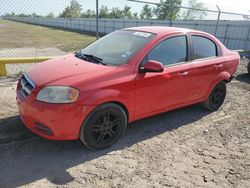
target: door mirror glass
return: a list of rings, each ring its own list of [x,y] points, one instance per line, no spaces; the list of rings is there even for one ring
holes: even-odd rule
[[[145,66],[140,67],[140,71],[141,73],[150,72],[163,72],[164,69],[163,64],[157,61],[151,60],[148,61],[148,62],[143,65]]]

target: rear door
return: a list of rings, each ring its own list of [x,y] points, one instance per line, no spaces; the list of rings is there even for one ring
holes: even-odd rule
[[[224,63],[224,57],[220,55],[220,50],[218,45],[211,39],[207,37],[199,35],[190,35],[192,47],[193,61],[192,80],[190,85],[189,96],[191,97],[190,100],[199,100],[206,96],[207,93],[212,83],[216,78],[219,73],[223,70]]]

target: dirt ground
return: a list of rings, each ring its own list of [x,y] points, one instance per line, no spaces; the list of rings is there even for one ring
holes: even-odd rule
[[[125,137],[111,148],[101,151],[89,151],[78,141],[51,141],[40,138],[33,134],[25,128],[19,119],[15,102],[15,92],[16,78],[0,78],[0,181],[0,187],[15,187],[19,186],[28,187],[250,187],[250,75],[246,74],[246,68],[241,64],[235,79],[227,85],[227,97],[221,109],[212,113],[202,109],[198,104],[142,120],[130,124]]]

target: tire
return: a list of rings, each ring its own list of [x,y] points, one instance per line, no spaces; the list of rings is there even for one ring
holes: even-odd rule
[[[113,144],[119,140],[119,138],[123,136],[126,130],[127,124],[127,116],[123,108],[120,106],[114,103],[107,103],[98,107],[90,113],[82,125],[79,135],[80,140],[83,142],[86,147],[92,150],[99,150],[104,149],[111,146]]]
[[[207,100],[202,103],[202,106],[206,109],[210,111],[215,111],[219,109],[223,103],[226,95],[226,83],[223,81],[221,81],[214,87]]]

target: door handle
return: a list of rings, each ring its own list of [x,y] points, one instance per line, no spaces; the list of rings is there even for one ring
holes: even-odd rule
[[[177,74],[180,76],[185,76],[189,74],[189,72],[185,71],[186,72],[181,72]]]
[[[213,66],[216,68],[222,68],[223,65],[221,64],[217,64]]]

